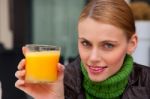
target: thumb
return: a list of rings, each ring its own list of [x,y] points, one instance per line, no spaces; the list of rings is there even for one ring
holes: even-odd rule
[[[58,80],[63,80],[64,76],[64,74],[65,66],[59,63],[58,64]]]

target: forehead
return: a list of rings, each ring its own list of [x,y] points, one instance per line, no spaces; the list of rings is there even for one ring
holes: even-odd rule
[[[90,18],[87,18],[79,22],[78,27],[78,35],[79,37],[83,37],[91,39],[95,39],[104,40],[102,39],[107,40],[117,40],[126,39],[125,33],[121,29],[110,24],[102,23],[103,22],[98,22]]]

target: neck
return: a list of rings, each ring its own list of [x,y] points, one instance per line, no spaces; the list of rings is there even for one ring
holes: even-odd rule
[[[108,99],[106,98],[111,99],[115,98],[116,99],[120,97],[124,90],[127,84],[129,75],[131,73],[133,64],[133,60],[131,56],[130,55],[126,55],[122,68],[114,75],[105,80],[101,82],[94,82],[89,79],[88,74],[84,67],[82,63],[81,64],[81,69],[84,76],[83,87],[84,87],[87,99],[95,99],[97,98]]]

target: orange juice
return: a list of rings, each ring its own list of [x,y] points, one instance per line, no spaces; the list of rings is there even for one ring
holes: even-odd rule
[[[26,74],[25,78],[27,82],[37,83],[42,82],[51,82],[57,80],[57,64],[59,60],[60,52],[61,51],[42,51],[40,52],[27,52],[25,56],[26,58]]]

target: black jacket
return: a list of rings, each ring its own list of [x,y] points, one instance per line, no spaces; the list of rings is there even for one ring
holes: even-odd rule
[[[148,67],[134,63],[134,67],[132,72],[129,78],[127,87],[126,88],[123,94],[121,99],[150,99],[150,67]],[[65,71],[64,81],[65,89],[65,99],[85,99],[84,90],[82,86],[82,78],[83,76],[80,69],[80,58],[77,58],[75,61],[70,64],[66,66]]]

